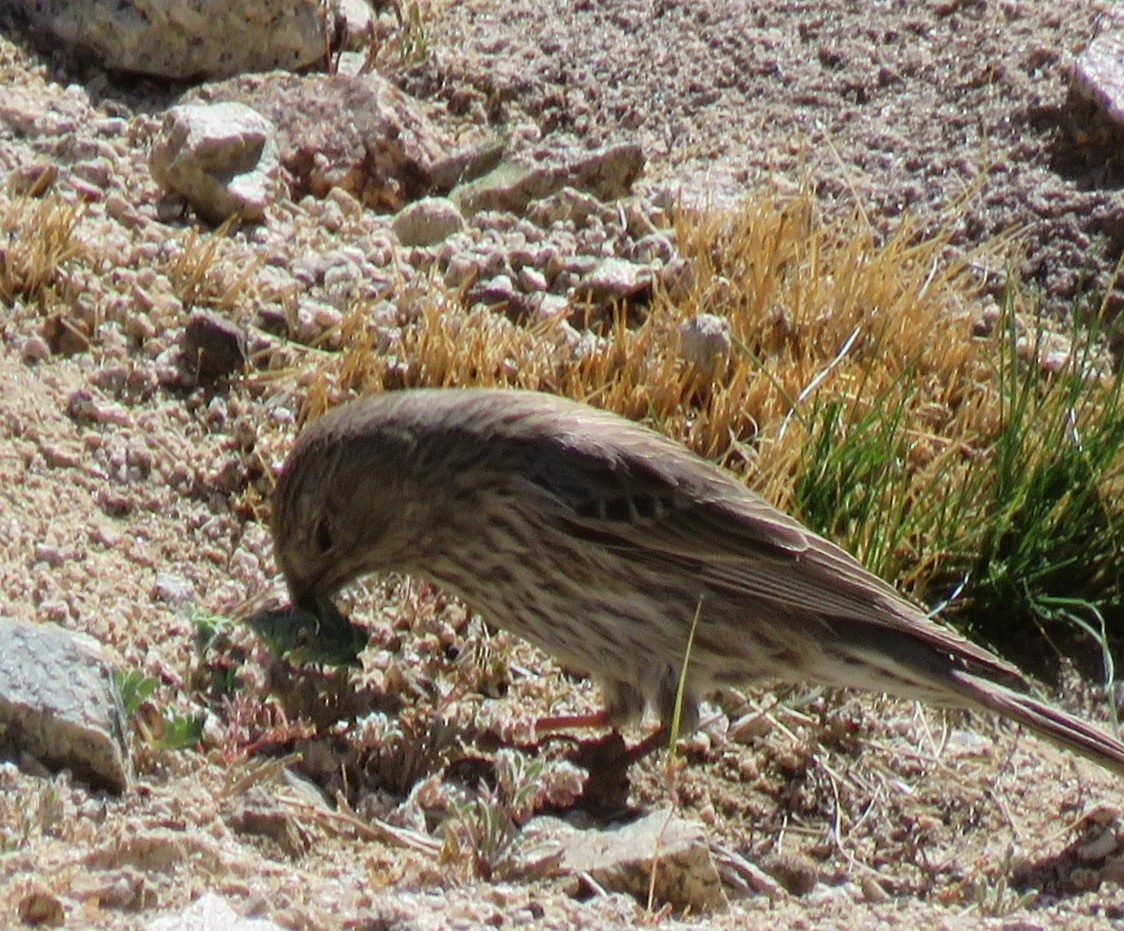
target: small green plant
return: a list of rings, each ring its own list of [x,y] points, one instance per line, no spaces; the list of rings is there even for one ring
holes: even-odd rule
[[[1124,476],[1124,402],[1120,377],[1105,379],[1089,375],[1096,331],[1088,331],[1067,368],[1055,375],[1044,375],[1037,365],[1019,364],[1013,322],[1009,324],[1001,355],[1000,424],[988,454],[969,477],[969,487],[981,500],[985,518],[974,537],[968,569],[974,613],[1011,618],[1010,623],[1065,619],[1084,629],[1110,627],[1124,634],[1124,498],[1121,493]]]
[[[364,628],[354,625],[332,604],[326,603],[316,611],[306,610],[293,606],[278,610],[262,610],[247,618],[245,623],[262,638],[270,652],[277,658],[284,658],[296,664],[319,664],[332,667],[359,667],[358,655],[368,646],[369,634]]]
[[[401,25],[401,39],[400,54],[403,65],[418,64],[425,61],[429,53],[427,33],[420,4],[413,0],[403,7],[399,6]]]
[[[875,573],[893,578],[899,573],[903,542],[917,532],[918,510],[912,506],[912,475],[908,472],[906,456],[905,407],[909,391],[882,392],[872,399],[817,398],[805,417],[810,433],[794,488],[794,508],[811,527],[833,539],[841,541]]]
[[[234,641],[234,635],[238,626],[237,622],[225,616],[195,608],[189,617],[194,629],[195,654],[193,667],[187,680],[195,691],[205,696],[208,701],[217,702],[235,694],[241,687],[239,673],[245,656]]]
[[[130,717],[136,714],[144,701],[151,697],[158,684],[156,680],[145,676],[139,670],[128,670],[116,673],[116,680],[126,716]]]
[[[197,745],[202,740],[203,717],[178,714],[166,707],[158,707],[151,699],[159,683],[135,670],[115,672],[115,679],[127,716],[134,721],[137,729],[145,743],[158,749],[177,750]]]
[[[149,742],[158,749],[174,751],[194,747],[202,741],[204,719],[202,715],[194,716],[175,714],[165,710],[163,726],[150,733]]]
[[[673,758],[680,733],[683,703],[685,698],[688,678],[688,671],[697,627],[702,610],[703,600],[700,595],[689,633],[684,653],[683,661],[678,679],[674,706],[668,734],[669,746],[669,753]]]
[[[66,806],[55,782],[53,781],[45,784],[34,792],[28,804],[21,808],[18,833],[24,844],[33,836],[50,834],[55,827],[63,821],[66,811]]]
[[[522,823],[534,812],[542,800],[545,763],[540,759],[530,759],[512,751],[502,751],[497,755],[495,788],[483,784],[469,800],[453,807],[452,816],[446,824],[446,851],[453,855],[466,849],[471,856],[474,874],[486,880],[512,878],[520,872],[519,855]]]

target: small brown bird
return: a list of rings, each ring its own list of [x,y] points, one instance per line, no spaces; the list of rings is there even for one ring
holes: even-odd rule
[[[651,709],[666,726],[672,720],[683,664],[687,661],[680,727],[695,727],[699,694],[761,678],[875,690],[943,705],[992,710],[1124,775],[1124,743],[1088,723],[992,680],[1022,681],[1015,667],[939,625],[845,552],[766,503],[729,475],[670,439],[615,415],[547,394],[506,390],[432,389],[400,391],[356,401],[325,414],[301,433],[287,461],[273,499],[273,532],[278,560],[296,606],[326,617],[336,591],[367,572],[402,573],[429,580],[461,598],[487,620],[527,639],[573,668],[587,671],[603,691],[606,723],[622,724]]]

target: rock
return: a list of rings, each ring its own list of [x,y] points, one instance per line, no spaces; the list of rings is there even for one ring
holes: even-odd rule
[[[325,23],[333,20],[323,15],[320,0],[124,0],[12,0],[8,5],[41,37],[92,60],[106,70],[185,80],[207,77],[223,77],[243,72],[302,68],[323,57],[326,49]]]
[[[36,161],[14,169],[8,176],[7,180],[9,192],[18,196],[38,197],[50,190],[59,176],[59,169],[56,163],[49,161]]]
[[[293,810],[293,806],[283,804],[270,786],[259,785],[251,787],[244,793],[232,799],[224,816],[224,821],[236,834],[268,841],[276,845],[278,849],[294,859],[307,853],[312,843],[311,834],[300,816]]]
[[[174,607],[179,607],[189,604],[194,601],[195,595],[194,587],[191,582],[178,575],[170,573],[157,573],[153,583],[153,596],[159,600]]]
[[[470,290],[469,299],[472,303],[477,303],[507,308],[514,304],[521,302],[522,296],[516,289],[510,275],[500,274],[479,283]]]
[[[630,299],[640,294],[650,291],[654,280],[653,270],[648,266],[638,265],[619,258],[608,258],[596,264],[575,287],[575,294],[579,299],[598,304]]]
[[[265,919],[253,919],[240,917],[221,896],[209,892],[204,894],[187,908],[161,916],[148,923],[145,931],[282,931],[281,926]]]
[[[64,923],[65,910],[62,902],[54,892],[36,881],[29,890],[22,895],[17,905],[17,913],[22,923],[31,926],[58,926]]]
[[[709,168],[695,171],[679,177],[674,181],[664,183],[651,192],[652,200],[657,207],[669,212],[695,213],[736,211],[746,198],[746,184],[725,170]]]
[[[201,312],[193,315],[184,331],[182,348],[185,365],[194,383],[208,385],[242,370],[248,360],[245,335],[242,331],[227,320],[214,314]]]
[[[490,136],[447,155],[438,157],[431,167],[430,171],[433,190],[438,193],[448,193],[455,185],[470,182],[492,170],[501,162],[506,150],[506,145],[503,140]]]
[[[1089,840],[1083,843],[1078,847],[1076,852],[1078,860],[1085,864],[1090,864],[1103,861],[1111,855],[1121,851],[1115,833],[1112,829],[1105,829]]]
[[[21,348],[21,360],[28,364],[35,364],[43,361],[49,358],[51,354],[50,346],[42,336],[36,335],[28,338]]]
[[[544,164],[531,165],[523,161],[504,161],[483,177],[454,189],[451,196],[468,216],[486,210],[522,213],[534,201],[545,199],[569,186],[603,201],[616,199],[626,195],[643,168],[644,161],[641,149],[636,144],[622,144],[590,152],[556,154]]]
[[[403,246],[414,246],[423,247],[433,245],[464,229],[465,223],[462,215],[454,203],[447,198],[431,197],[414,202],[399,212],[392,222],[391,228]]]
[[[680,357],[705,373],[712,371],[727,357],[732,344],[728,319],[711,314],[699,314],[681,323],[678,329]]]
[[[1115,9],[1106,12],[1102,19],[1101,29],[1075,61],[1071,76],[1067,118],[1084,142],[1105,144],[1124,133],[1124,10]]]
[[[674,231],[649,234],[631,244],[625,257],[635,261],[644,263],[657,262],[666,265],[680,258],[677,247],[673,240]]]
[[[246,76],[212,84],[186,96],[194,102],[238,102],[253,106],[276,126],[281,165],[289,176],[293,199],[298,200],[308,194],[324,199],[334,188],[342,188],[364,205],[385,212],[396,212],[409,202],[431,192],[433,167],[453,149],[452,141],[438,131],[428,119],[419,103],[376,74],[348,75],[311,74],[300,76],[276,72],[270,74]]]
[[[363,52],[370,45],[374,27],[374,15],[371,5],[365,0],[338,0],[336,12],[336,31],[341,37],[344,49],[353,52]]]
[[[1104,865],[1101,872],[1103,880],[1107,882],[1113,882],[1120,886],[1124,886],[1124,856],[1116,856],[1109,859]]]
[[[212,223],[220,223],[232,215],[244,220],[261,220],[266,207],[282,192],[278,180],[279,160],[275,126],[251,108],[233,102],[206,106],[188,105],[173,107],[166,113],[162,127],[154,143],[150,163],[153,176],[163,188],[183,196],[202,217]]]
[[[606,223],[611,219],[614,213],[614,208],[607,205],[592,195],[570,187],[565,187],[549,197],[537,202],[528,209],[527,217],[544,228],[558,222],[571,221],[579,227],[587,224],[592,216]]]
[[[787,851],[769,856],[761,865],[764,870],[779,883],[785,890],[794,895],[807,895],[813,890],[818,880],[818,870],[815,863],[808,857],[798,852]]]
[[[725,903],[720,876],[710,854],[702,825],[677,818],[667,810],[654,812],[632,823],[599,830],[579,831],[562,840],[562,869],[574,875],[587,873],[606,890],[628,892],[644,903],[648,902],[649,889],[653,887],[656,901],[669,904],[676,909],[687,908],[709,910],[722,907]]]
[[[121,699],[110,664],[96,639],[47,624],[33,624],[0,618],[0,729],[4,743],[18,752],[25,752],[43,764],[59,769],[66,768],[93,786],[119,792],[129,789],[132,781],[131,764],[125,739],[126,727]]]

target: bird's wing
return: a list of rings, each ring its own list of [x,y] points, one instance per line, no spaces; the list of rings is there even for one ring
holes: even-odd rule
[[[669,442],[655,446],[650,455],[628,454],[620,436],[612,447],[593,449],[545,447],[531,466],[530,479],[563,506],[559,516],[571,522],[581,536],[604,534],[605,545],[652,548],[667,554],[697,559],[737,561],[756,554],[788,561],[809,549],[808,530],[696,456]],[[645,433],[644,439],[650,446],[653,437]]]
[[[748,601],[763,599],[826,621],[854,622],[913,635],[938,650],[1001,675],[1017,675],[1018,671],[979,646],[930,621],[895,589],[862,567],[852,556],[773,507],[728,476],[672,443],[660,443],[648,452],[653,438],[644,434],[645,453],[634,451],[620,434],[611,446],[547,449],[534,461],[529,478],[554,502],[553,517],[568,532],[636,562],[694,574],[705,587],[722,589]]]

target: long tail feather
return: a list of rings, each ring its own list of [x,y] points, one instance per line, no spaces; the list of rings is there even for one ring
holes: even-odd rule
[[[1124,777],[1124,742],[1098,727],[1088,722],[1039,700],[963,671],[950,672],[950,685],[971,704],[989,709],[1020,723],[1058,745],[1082,755]]]
[[[1012,676],[1013,689],[991,678],[1006,670],[1000,660],[986,664],[978,663],[976,654],[958,654],[938,649],[906,632],[882,632],[862,624],[836,621],[837,639],[824,646],[827,660],[816,671],[821,679],[836,685],[881,690],[907,698],[997,713],[1021,724],[1063,748],[1080,754],[1124,777],[1124,742],[1105,730],[1019,690],[1026,682]]]

